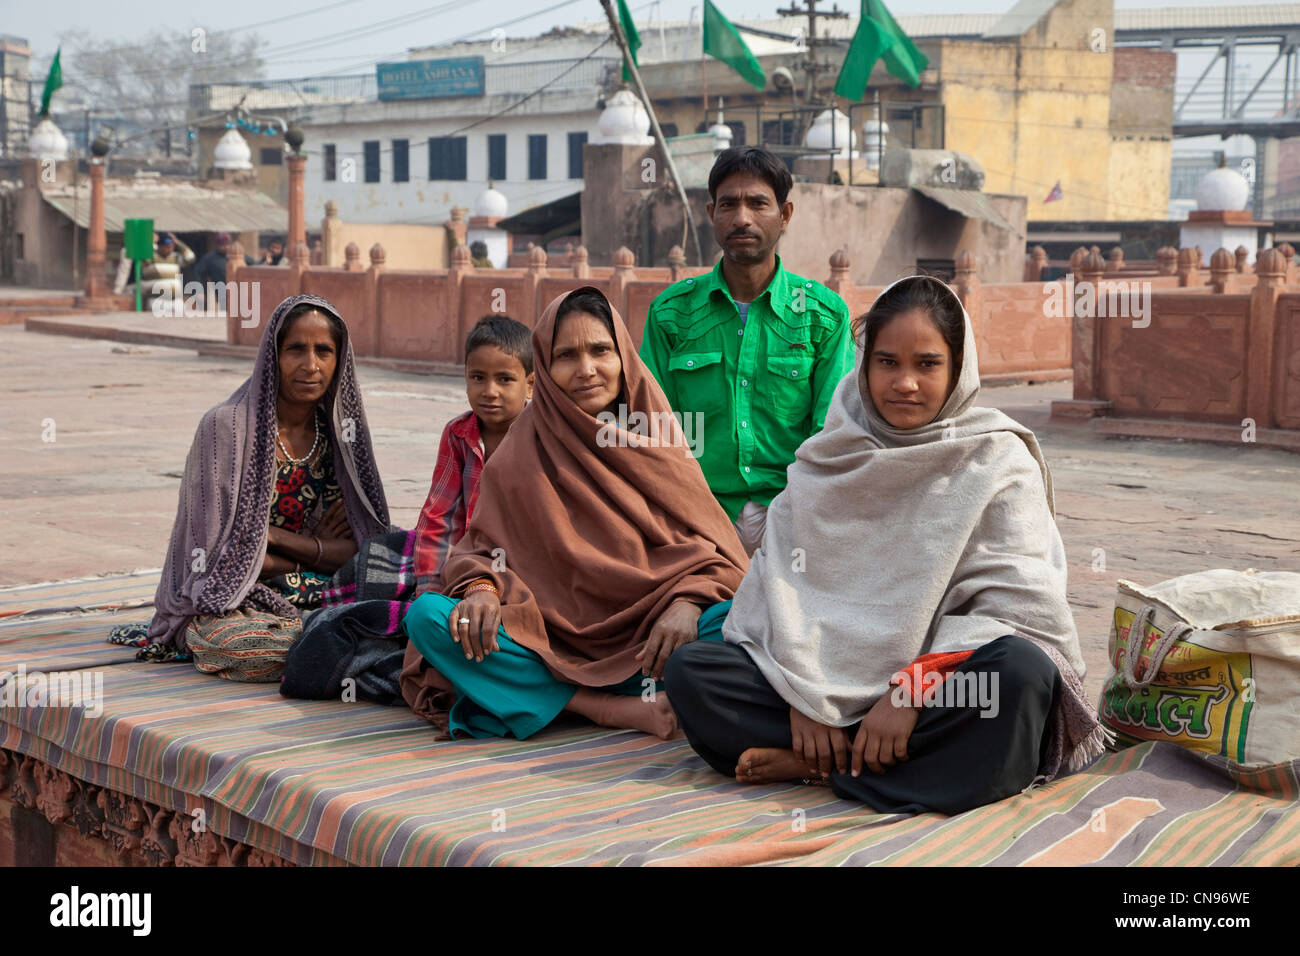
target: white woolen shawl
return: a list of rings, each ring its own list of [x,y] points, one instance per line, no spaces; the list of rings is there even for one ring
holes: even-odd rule
[[[1084,666],[1067,597],[1065,551],[1055,522],[1051,477],[1033,433],[996,409],[972,407],[980,389],[974,331],[965,310],[964,358],[956,385],[934,423],[898,430],[883,419],[870,398],[861,348],[853,371],[838,384],[823,429],[802,444],[788,470],[788,486],[771,502],[762,547],[755,553],[723,628],[724,639],[745,648],[780,697],[809,717],[829,726],[848,727],[858,722],[888,689],[889,678],[923,653],[973,650],[1009,633],[1026,637],[1045,650],[1068,680],[1074,728],[1054,749],[1074,767],[1099,751],[1101,738],[1079,682]]]

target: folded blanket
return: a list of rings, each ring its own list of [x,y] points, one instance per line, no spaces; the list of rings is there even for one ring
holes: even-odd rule
[[[363,699],[384,704],[403,703],[398,681],[407,639],[400,623],[415,594],[414,556],[415,532],[401,529],[364,541],[357,555],[335,573],[323,595],[321,609],[309,617],[299,638],[289,650],[280,692],[283,696],[310,699]]]

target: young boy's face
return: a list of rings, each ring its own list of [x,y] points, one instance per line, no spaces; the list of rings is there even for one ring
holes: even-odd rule
[[[484,425],[490,428],[506,428],[521,412],[532,391],[533,375],[526,372],[518,358],[493,345],[483,345],[467,354],[465,371],[467,396],[472,409]]]

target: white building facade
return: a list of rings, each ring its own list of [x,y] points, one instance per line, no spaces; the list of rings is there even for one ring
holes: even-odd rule
[[[308,154],[306,201],[308,222],[323,217],[326,201],[336,202],[341,219],[357,222],[435,224],[448,220],[452,207],[471,208],[490,183],[506,198],[510,215],[582,190],[582,149],[586,142],[599,142],[599,92],[610,71],[617,70],[617,60],[592,58],[587,60],[554,60],[484,67],[484,94],[444,98],[377,100],[316,106],[298,120],[306,139],[303,150]],[[541,90],[521,103],[521,94]]]

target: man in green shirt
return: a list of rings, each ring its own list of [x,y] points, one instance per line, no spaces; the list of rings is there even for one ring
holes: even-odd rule
[[[786,485],[786,470],[801,442],[821,429],[834,388],[855,363],[848,308],[838,295],[818,283],[785,271],[775,249],[794,211],[788,195],[793,180],[781,160],[757,146],[733,147],[719,154],[710,174],[708,212],[723,256],[711,273],[675,283],[653,300],[648,313],[640,353],[678,413],[711,489],[733,522],[748,554],[760,546],[768,504]]]

